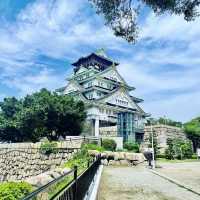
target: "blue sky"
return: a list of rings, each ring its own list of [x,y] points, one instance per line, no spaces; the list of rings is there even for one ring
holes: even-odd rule
[[[171,16],[167,15],[157,16],[150,12],[145,11],[140,19],[140,37],[135,45],[129,44],[124,40],[120,38],[116,38],[108,27],[104,26],[104,21],[102,17],[95,14],[95,11],[87,0],[0,0],[0,99],[9,96],[13,96],[20,97],[38,90],[44,87],[53,90],[67,84],[65,78],[73,71],[70,63],[82,56],[86,55],[101,47],[105,48],[109,56],[120,63],[118,69],[130,85],[137,88],[132,94],[136,96],[144,99],[143,107],[145,111],[150,113],[155,117],[166,116],[176,120],[186,121],[200,114],[200,36],[200,19],[190,23],[185,22],[182,16]]]

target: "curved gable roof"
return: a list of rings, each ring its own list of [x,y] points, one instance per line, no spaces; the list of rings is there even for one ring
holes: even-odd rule
[[[79,58],[79,59],[75,62],[71,64],[76,67],[75,70],[77,71],[81,65],[83,65],[89,62],[90,61],[95,60],[100,63],[101,63],[105,66],[108,67],[112,65],[117,65],[120,63],[115,62],[112,60],[108,58],[101,55],[99,55],[96,53],[92,53],[88,55],[89,56]]]

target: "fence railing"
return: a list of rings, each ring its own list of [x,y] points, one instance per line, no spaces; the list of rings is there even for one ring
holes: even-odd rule
[[[66,136],[64,140],[65,141],[75,141],[77,140],[88,141],[88,142],[91,141],[89,142],[96,141],[98,142],[100,139],[100,137],[92,136]]]
[[[86,170],[84,171],[79,175],[77,174],[78,172],[78,167],[76,166],[71,170],[63,175],[43,186],[39,188],[22,199],[23,200],[83,200],[86,195],[91,184],[99,167],[100,163],[100,157],[96,157],[92,162],[92,163],[88,162],[88,166]]]

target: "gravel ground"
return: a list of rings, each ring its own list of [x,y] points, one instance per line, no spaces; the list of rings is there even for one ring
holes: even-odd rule
[[[102,176],[97,200],[132,200],[130,199],[137,200],[184,200],[200,200],[200,197],[188,191],[183,188],[181,188],[174,184],[156,175],[151,173],[147,168],[143,167],[117,167],[109,166],[104,168]]]
[[[183,162],[177,163],[157,163],[163,168],[156,169],[156,171],[176,180],[188,186],[194,190],[200,193],[200,161],[196,162],[187,162],[181,163]]]

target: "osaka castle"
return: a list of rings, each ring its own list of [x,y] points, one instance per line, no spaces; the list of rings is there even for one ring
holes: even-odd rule
[[[101,49],[96,52],[92,53],[85,57],[82,57],[72,64],[74,68],[72,76],[68,78],[68,84],[64,87],[57,90],[62,94],[70,95],[84,102],[87,110],[87,121],[91,126],[91,131],[93,136],[108,135],[123,137],[124,141],[140,142],[143,141],[144,131],[144,126],[146,114],[139,105],[143,100],[139,98],[135,97],[129,93],[136,88],[129,86],[117,70],[118,63],[108,58],[103,49]]]

